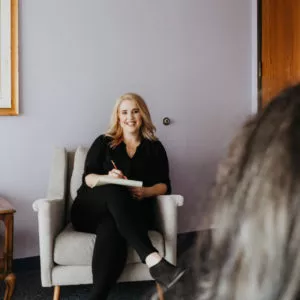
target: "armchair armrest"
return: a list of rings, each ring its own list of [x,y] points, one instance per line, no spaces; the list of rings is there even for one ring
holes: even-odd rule
[[[38,221],[39,241],[40,253],[41,275],[42,286],[47,287],[52,286],[52,269],[54,264],[53,259],[53,255],[54,241],[59,232],[61,231],[64,225],[64,215],[65,203],[64,199],[38,199],[33,204],[33,210],[38,212]]]
[[[157,206],[156,217],[157,215],[156,223],[158,230],[163,234],[165,242],[165,259],[171,263],[176,264],[177,246],[177,207],[183,205],[184,200],[183,196],[179,195],[162,195],[157,197]]]

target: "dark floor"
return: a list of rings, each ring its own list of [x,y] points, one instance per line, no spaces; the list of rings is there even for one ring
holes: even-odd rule
[[[45,288],[41,287],[40,280],[40,275],[38,270],[35,271],[21,272],[17,274],[17,282],[15,291],[12,300],[53,300],[53,288]],[[150,295],[154,292],[155,287],[153,282],[142,282],[138,283],[123,283],[117,284],[110,294],[108,300],[119,300],[148,299],[144,298],[147,294]],[[61,288],[61,300],[79,300],[88,299],[90,289],[90,285],[82,285],[78,286],[65,286]],[[0,294],[3,298],[5,285],[2,282],[0,289]]]
[[[41,287],[40,277],[40,273],[38,269],[32,270],[21,269],[16,271],[17,278],[15,291],[12,300],[53,300],[53,288],[45,288]],[[178,241],[179,264],[183,266],[189,267],[189,272],[169,295],[167,299],[189,300],[193,298],[192,296],[194,288],[193,274],[192,269],[191,257],[193,257],[193,246],[196,235],[180,235]],[[115,286],[111,292],[108,300],[143,300],[150,299],[151,295],[155,292],[155,287],[154,282],[140,282],[120,283]],[[61,300],[79,300],[88,299],[88,295],[90,290],[91,285],[82,285],[80,286],[66,286],[61,288]],[[3,299],[4,291],[5,287],[3,281],[0,285],[0,299]]]

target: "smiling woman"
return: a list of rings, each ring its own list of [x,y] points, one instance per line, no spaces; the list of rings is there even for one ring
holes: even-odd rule
[[[152,277],[161,286],[164,291],[172,287],[186,271],[171,264],[164,259],[153,245],[148,235],[148,230],[155,228],[154,221],[154,214],[156,203],[156,196],[170,194],[171,189],[168,160],[166,152],[162,144],[155,135],[155,127],[151,119],[150,113],[146,104],[142,97],[133,93],[126,93],[117,99],[112,113],[110,126],[107,132],[96,138],[89,150],[86,157],[82,182],[71,208],[71,221],[75,230],[91,233],[96,233],[96,238],[92,261],[93,287],[90,300],[107,299],[110,289],[116,282],[123,270],[127,260],[127,245],[132,246],[137,252],[142,262],[146,264]],[[143,186],[133,186],[128,188],[117,184],[111,184],[98,186],[97,182],[109,177],[113,179],[132,180],[143,182]]]
[[[19,115],[18,78],[18,0],[0,0],[0,115]]]

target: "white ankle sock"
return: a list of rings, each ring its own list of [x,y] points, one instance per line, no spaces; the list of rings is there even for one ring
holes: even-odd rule
[[[160,262],[162,258],[159,254],[160,253],[154,252],[150,254],[146,257],[145,261],[148,267],[150,268],[155,265],[159,263]]]

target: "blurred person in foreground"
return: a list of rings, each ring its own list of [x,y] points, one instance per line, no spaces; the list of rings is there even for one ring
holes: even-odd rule
[[[214,218],[215,229],[212,233],[212,242],[207,257],[199,262],[200,270],[197,282],[197,295],[192,299],[203,300],[293,300],[298,298],[300,285],[300,83],[284,90],[271,101],[264,110],[247,121],[240,132],[230,145],[227,157],[220,165],[213,194],[217,209]]]

